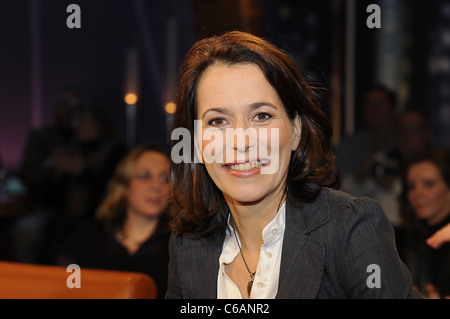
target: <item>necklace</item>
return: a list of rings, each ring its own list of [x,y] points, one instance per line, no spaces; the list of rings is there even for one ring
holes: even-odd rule
[[[239,242],[236,232],[236,228],[233,217],[231,218],[233,226],[233,230],[240,252],[241,255],[248,272],[250,276],[250,280],[247,285],[247,290],[249,297],[251,292],[251,291],[254,280],[254,277],[256,273],[256,270],[252,273],[249,268],[246,262],[240,245]]]
[[[130,238],[126,236],[123,230],[122,230],[117,233],[117,236],[120,242],[121,242],[126,246],[130,248],[131,250],[135,250],[139,249],[141,245],[146,241],[144,240],[137,240]]]

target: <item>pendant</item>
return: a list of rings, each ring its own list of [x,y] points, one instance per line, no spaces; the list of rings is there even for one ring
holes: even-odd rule
[[[250,280],[248,283],[247,289],[249,297],[250,297],[252,287],[253,283],[253,280]]]
[[[252,279],[248,282],[247,289],[249,297],[250,297],[252,286],[253,286],[254,278],[256,271],[254,273],[250,273],[250,278]]]

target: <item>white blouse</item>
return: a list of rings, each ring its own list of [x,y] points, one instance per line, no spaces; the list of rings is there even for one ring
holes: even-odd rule
[[[274,299],[278,291],[278,287],[282,247],[285,228],[285,212],[286,202],[284,202],[274,218],[263,230],[262,234],[263,240],[261,247],[260,256],[251,292],[250,299]],[[218,299],[242,299],[242,296],[237,286],[228,276],[225,271],[225,265],[231,263],[237,256],[240,252],[233,229],[230,225],[227,229],[222,251],[219,260],[219,268],[217,286],[217,295]]]

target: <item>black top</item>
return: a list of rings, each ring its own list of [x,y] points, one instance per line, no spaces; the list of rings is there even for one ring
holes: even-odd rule
[[[169,257],[168,254],[168,244],[170,233],[165,223],[160,222],[153,235],[146,241],[141,246],[134,254],[129,254],[127,248],[116,240],[113,227],[104,226],[98,223],[89,222],[82,225],[75,231],[63,248],[63,253],[60,259],[59,263],[63,265],[73,263],[79,265],[81,269],[84,267],[97,269],[116,270],[138,272],[147,274],[154,279],[158,290],[158,298],[163,298],[165,294],[167,286],[168,266]]]
[[[450,242],[446,242],[437,249],[432,248],[426,244],[426,240],[430,237],[437,231],[449,223],[450,223],[450,215],[438,225],[431,227],[427,227],[423,233],[411,234],[402,229],[396,230],[397,243],[399,254],[401,258],[409,268],[413,277],[413,282],[422,292],[426,293],[425,285],[430,283],[434,285],[442,297],[450,296]]]

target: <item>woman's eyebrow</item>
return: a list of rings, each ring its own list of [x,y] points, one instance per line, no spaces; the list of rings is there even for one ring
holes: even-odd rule
[[[249,105],[248,108],[252,111],[253,111],[261,107],[265,106],[272,107],[272,108],[277,109],[277,107],[273,104],[269,102],[257,102]]]
[[[207,113],[211,112],[215,112],[225,114],[230,114],[229,110],[225,108],[211,108],[207,110],[203,113],[202,118],[203,119]]]
[[[256,103],[251,103],[251,104],[247,106],[250,110],[251,111],[253,111],[261,107],[266,106],[276,109],[278,108],[273,104],[269,102],[254,102]],[[228,115],[231,114],[229,110],[227,108],[223,108],[217,107],[219,108],[210,108],[205,111],[202,116],[202,119],[205,118],[205,115],[210,112],[215,112],[224,114]]]

